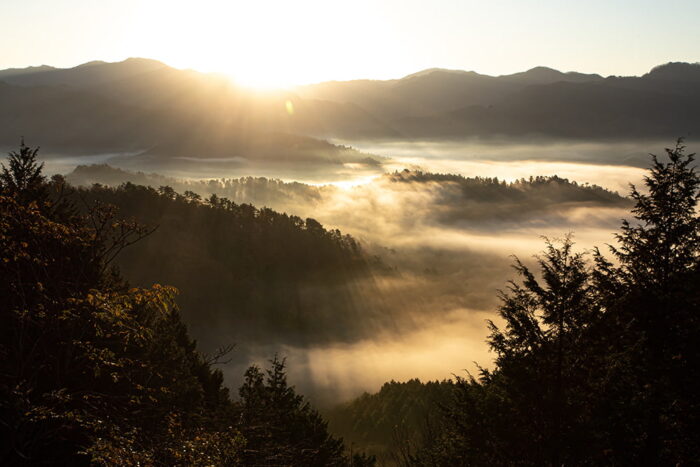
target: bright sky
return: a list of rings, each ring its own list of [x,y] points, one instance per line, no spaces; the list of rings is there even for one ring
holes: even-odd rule
[[[653,66],[670,61],[700,61],[700,0],[280,0],[191,0],[0,0],[0,18],[4,46],[0,50],[0,69],[42,64],[67,67],[93,60],[117,61],[134,56],[158,59],[175,67],[227,73],[246,85],[270,86],[362,78],[384,79],[400,77],[426,68],[437,67],[472,70],[495,75],[516,72],[543,65],[566,71],[596,72],[605,75],[641,75]]]

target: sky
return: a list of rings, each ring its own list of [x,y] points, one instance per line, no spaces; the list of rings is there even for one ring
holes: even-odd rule
[[[207,0],[189,1],[167,0],[1,0],[0,5],[0,26],[3,32],[3,47],[0,51],[0,69],[46,64],[66,68],[93,60],[120,61],[129,57],[155,58],[175,67],[226,73],[242,84],[263,87],[285,86],[330,80],[398,78],[429,67],[471,70],[492,75],[508,74],[539,66],[607,75],[639,75],[660,64],[672,61],[700,62],[700,0],[480,0],[281,0]]]

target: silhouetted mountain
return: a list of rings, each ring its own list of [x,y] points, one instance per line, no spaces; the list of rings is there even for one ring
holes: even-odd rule
[[[470,105],[489,105],[499,101],[504,96],[532,84],[547,84],[560,81],[569,82],[584,82],[602,79],[599,75],[588,75],[577,73],[563,73],[546,67],[537,67],[526,72],[496,77],[480,74],[473,71],[450,70],[437,68],[428,69],[406,76],[400,80],[331,82],[297,88],[300,94],[307,97],[355,103],[374,114],[388,119],[405,117],[426,116],[458,109]]]
[[[646,76],[642,78],[611,78],[589,83],[575,83],[559,82],[546,85],[529,86],[508,96],[499,102],[488,106],[474,105],[435,116],[420,118],[407,118],[397,125],[403,132],[416,136],[471,136],[504,135],[516,136],[533,135],[578,138],[622,138],[626,137],[647,138],[681,134],[693,136],[700,134],[700,80],[686,80],[680,81],[658,80]]]
[[[130,59],[117,63],[93,62],[69,69],[41,67],[0,71],[0,103],[4,111],[0,119],[0,145],[14,146],[21,135],[43,143],[48,152],[145,152],[154,157],[205,157],[341,163],[358,161],[365,156],[308,138],[457,138],[501,135],[516,137],[600,138],[661,137],[698,134],[700,124],[700,68],[699,64],[671,63],[657,67],[642,77],[607,77],[536,67],[526,72],[494,77],[467,71],[428,69],[396,80],[331,82],[299,87],[291,91],[257,93],[235,86],[226,76],[175,69],[155,60]]]
[[[516,73],[508,75],[503,75],[498,78],[500,79],[527,84],[548,84],[558,82],[589,82],[601,80],[604,78],[597,74],[588,74],[573,72],[564,73],[551,68],[539,66],[531,69],[525,72]]]
[[[170,68],[164,64],[155,60],[136,58],[132,58],[119,62],[111,63],[100,61],[93,61],[68,69],[58,69],[44,66],[24,69],[24,73],[19,72],[6,78],[0,71],[0,78],[9,83],[26,86],[44,85],[48,86],[65,85],[73,87],[93,87],[109,82],[116,81],[152,71],[161,69]]]
[[[663,65],[657,66],[644,76],[645,78],[672,81],[680,82],[685,81],[694,81],[696,82],[700,80],[700,64],[698,63],[692,64],[680,62],[673,62]]]
[[[402,136],[414,138],[452,138],[494,135],[587,138],[666,137],[680,134],[697,135],[700,128],[700,64],[673,63],[657,67],[642,77],[602,77],[594,74],[564,73],[546,67],[537,67],[526,72],[496,77],[452,70],[432,69],[410,75],[400,80],[324,83],[299,88],[298,92],[304,97],[330,99],[336,96],[344,102],[351,102],[382,118]]]
[[[39,66],[32,66],[24,68],[13,68],[2,70],[0,70],[0,80],[7,80],[13,77],[21,75],[25,75],[44,72],[46,71],[53,70],[56,68],[46,65]]]
[[[69,69],[43,69],[21,74],[9,73],[0,84],[0,103],[3,107],[0,123],[0,145],[13,146],[22,135],[29,140],[41,140],[46,151],[57,153],[109,153],[142,152],[152,157],[203,157],[277,160],[288,162],[300,161],[338,164],[361,161],[369,155],[300,135],[329,132],[339,126],[351,133],[372,134],[376,121],[364,111],[351,104],[345,105],[328,102],[302,100],[291,94],[282,92],[268,95],[257,95],[241,90],[224,77],[174,69],[154,60],[130,59],[119,63],[94,62]],[[383,129],[381,135],[391,131]]]

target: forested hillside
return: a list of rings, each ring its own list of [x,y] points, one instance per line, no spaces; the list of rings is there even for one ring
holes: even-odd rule
[[[266,372],[255,366],[248,368],[237,402],[231,399],[220,371],[213,368],[225,354],[205,355],[198,352],[179,316],[173,287],[156,285],[149,288],[132,288],[111,264],[121,250],[147,235],[149,230],[121,218],[111,207],[82,198],[84,205],[79,206],[59,177],[47,183],[36,160],[36,151],[23,145],[18,153],[11,153],[0,175],[0,312],[3,324],[0,333],[0,459],[2,465],[334,465],[371,465],[372,460],[357,454],[352,460],[344,455],[342,442],[328,434],[324,420],[287,384],[284,361],[274,358]]]
[[[167,185],[156,189],[131,184],[74,189],[60,175],[46,181],[36,160],[37,151],[24,146],[10,155],[0,174],[0,311],[4,325],[0,332],[0,462],[7,465],[372,465],[374,460],[356,449],[378,453],[382,462],[404,465],[693,465],[700,446],[697,368],[700,364],[700,218],[697,211],[700,183],[693,158],[680,141],[663,159],[654,157],[644,188],[631,190],[633,220],[624,221],[610,251],[577,252],[572,236],[547,242],[535,265],[515,259],[516,277],[500,295],[499,319],[489,323],[488,344],[496,357],[493,366],[443,382],[386,383],[376,395],[366,394],[327,412],[331,427],[287,382],[284,358],[273,357],[267,370],[252,365],[244,375],[237,400],[231,397],[216,366],[228,359],[227,348],[207,355],[199,352],[177,310],[201,332],[207,324],[244,346],[266,336],[303,346],[333,334],[335,341],[350,341],[373,329],[361,321],[366,317],[379,328],[390,328],[396,318],[357,304],[371,292],[362,278],[397,272],[364,253],[355,240],[316,222],[212,196],[205,200],[191,190],[180,195]],[[384,183],[413,190],[427,184],[448,188],[433,200],[467,200],[473,196],[512,207],[521,201],[545,212],[558,204],[590,202],[623,206],[629,201],[602,189],[550,177],[505,184],[500,181],[406,171],[387,175]],[[203,290],[206,294],[178,297],[169,280],[189,291]]]
[[[421,217],[449,225],[465,221],[517,220],[523,218],[535,218],[544,214],[552,214],[575,207],[595,206],[606,207],[628,207],[630,203],[628,199],[594,184],[582,184],[556,176],[541,176],[509,182],[502,179],[434,173],[406,169],[384,174],[365,186],[361,185],[351,189],[355,199],[380,198],[374,189],[400,196],[410,193],[424,193],[429,202]],[[254,177],[190,180],[167,177],[158,174],[128,171],[103,164],[77,167],[65,177],[71,184],[89,187],[96,183],[117,188],[126,182],[156,188],[167,185],[181,192],[190,191],[207,198],[212,194],[229,199],[237,203],[248,203],[296,213],[326,211],[329,207],[340,209],[333,202],[341,190],[332,185],[318,186],[261,177]],[[404,208],[403,204],[398,200],[394,209]],[[417,209],[415,205],[407,208]]]
[[[546,247],[533,268],[516,259],[514,266],[518,276],[501,294],[500,323],[489,322],[488,344],[496,356],[495,368],[481,368],[478,374],[458,376],[446,403],[431,405],[437,418],[424,426],[422,442],[417,446],[409,441],[392,448],[401,465],[433,466],[476,465],[692,465],[696,463],[700,442],[697,369],[700,363],[700,286],[700,219],[696,208],[700,197],[700,182],[693,155],[687,155],[681,141],[661,159],[654,157],[644,191],[632,188],[634,221],[624,221],[618,234],[618,243],[607,252],[577,253],[571,235],[558,242],[546,240]],[[368,429],[364,423],[366,411],[376,410],[377,402],[386,399],[391,384],[374,396],[364,396],[336,410],[343,415],[342,427],[361,437]],[[402,406],[393,410],[394,421],[401,420]]]
[[[451,381],[433,381],[422,383],[418,378],[403,382],[386,382],[376,394],[365,393],[353,400],[325,412],[332,432],[343,437],[347,445],[375,454],[380,463],[388,465],[397,465],[410,460],[409,455],[439,428],[441,421],[439,411],[440,407],[450,403],[455,384]]]
[[[178,299],[188,323],[198,335],[209,334],[215,341],[286,342],[302,345],[331,337],[339,340],[357,338],[361,328],[362,313],[378,315],[372,306],[359,307],[364,297],[352,286],[370,276],[374,266],[382,266],[376,259],[369,258],[354,239],[335,230],[325,230],[315,219],[305,219],[246,204],[239,204],[214,195],[205,200],[193,192],[178,194],[170,187],[162,187],[158,190],[126,183],[116,188],[96,186],[76,191],[71,196],[90,204],[94,202],[116,206],[122,215],[154,228],[151,234],[121,254],[117,262],[123,272],[134,284],[147,285],[156,282],[169,283],[182,291]]]
[[[618,194],[596,185],[582,184],[555,176],[540,176],[508,182],[497,178],[465,177],[460,175],[428,173],[420,171],[403,170],[386,176],[389,182],[401,186],[410,186],[415,190],[434,191],[434,187],[439,187],[433,201],[433,210],[424,214],[442,224],[453,225],[468,221],[479,221],[487,225],[488,221],[507,220],[514,221],[538,218],[546,214],[553,214],[574,207],[596,206],[601,207],[625,207],[629,205],[629,201]]]

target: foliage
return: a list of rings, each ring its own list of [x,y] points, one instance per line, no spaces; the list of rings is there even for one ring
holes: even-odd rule
[[[411,452],[431,434],[432,424],[439,422],[434,416],[440,406],[450,402],[454,384],[449,381],[431,381],[423,383],[416,378],[405,382],[386,382],[376,394],[365,393],[353,400],[335,407],[326,412],[331,430],[358,448],[377,455],[380,461],[393,462]]]
[[[479,377],[457,378],[454,403],[443,412],[444,429],[407,462],[418,465],[686,465],[698,460],[698,389],[699,295],[700,249],[697,207],[700,180],[693,166],[693,155],[686,155],[681,140],[674,149],[667,149],[668,163],[653,157],[653,165],[645,181],[648,194],[632,188],[635,222],[624,221],[618,237],[619,246],[610,248],[616,262],[607,259],[596,249],[592,263],[579,253],[573,253],[571,236],[564,239],[559,246],[548,241],[536,273],[517,259],[514,268],[523,281],[513,282],[502,296],[500,314],[505,324],[502,328],[492,323],[489,344],[496,354],[495,370],[481,370]]]
[[[47,183],[36,160],[36,151],[23,145],[19,154],[13,153],[0,181],[0,357],[0,464],[5,465],[238,465],[260,444],[256,429],[271,434],[264,439],[262,458],[271,453],[285,453],[286,465],[326,465],[326,459],[343,466],[351,461],[343,453],[343,443],[327,434],[325,422],[287,386],[282,364],[276,360],[270,386],[250,386],[242,403],[232,402],[224,385],[222,372],[211,368],[215,360],[199,354],[180,318],[175,302],[176,288],[157,285],[147,288],[131,288],[111,264],[123,249],[152,232],[131,221],[120,219],[114,206],[81,197],[82,207],[66,201],[64,182],[59,176]],[[270,400],[277,405],[273,416],[252,418],[253,400]],[[288,434],[276,432],[277,423],[286,416]],[[303,440],[303,451],[290,444],[290,440]]]
[[[0,308],[3,324],[0,341],[2,405],[0,411],[3,433],[0,454],[4,464],[33,464],[42,463],[75,464],[98,463],[183,465],[184,445],[217,463],[235,459],[239,447],[238,434],[225,420],[232,410],[220,372],[212,371],[195,350],[175,309],[173,288],[154,286],[150,289],[129,289],[117,275],[106,271],[113,254],[141,235],[139,229],[114,217],[113,211],[96,206],[88,215],[57,219],[47,195],[49,189],[39,175],[41,167],[32,161],[37,152],[22,146],[23,164],[11,164],[2,183],[0,235]],[[42,197],[25,202],[40,193]]]
[[[38,148],[33,149],[25,145],[22,139],[19,152],[13,151],[8,154],[8,167],[1,163],[2,170],[0,174],[0,183],[6,191],[13,193],[17,197],[21,197],[20,201],[25,203],[31,200],[43,200],[46,196],[46,190],[45,177],[41,174],[43,167],[43,163],[38,163],[37,158]]]
[[[202,201],[193,193],[182,195],[165,185],[158,190],[128,183],[116,188],[98,186],[77,190],[73,197],[80,203],[114,205],[126,217],[158,228],[155,232],[120,255],[117,261],[121,270],[134,284],[145,285],[160,281],[171,284],[181,291],[178,300],[186,320],[196,334],[208,336],[207,340],[234,341],[239,343],[282,342],[303,345],[321,341],[334,331],[332,337],[344,340],[355,338],[362,330],[356,298],[350,285],[365,279],[374,264],[355,239],[336,230],[328,230],[312,218],[305,219],[246,204],[238,204],[215,194]]]
[[[264,374],[258,366],[252,366],[246,371],[245,380],[239,391],[241,402],[241,414],[243,433],[247,440],[246,448],[242,455],[246,465],[285,465],[322,466],[345,465],[348,461],[344,455],[342,440],[333,438],[328,432],[326,422],[310,405],[286,383],[285,361],[276,357],[270,361],[270,367]],[[353,466],[373,465],[373,459],[359,456],[352,461]]]

